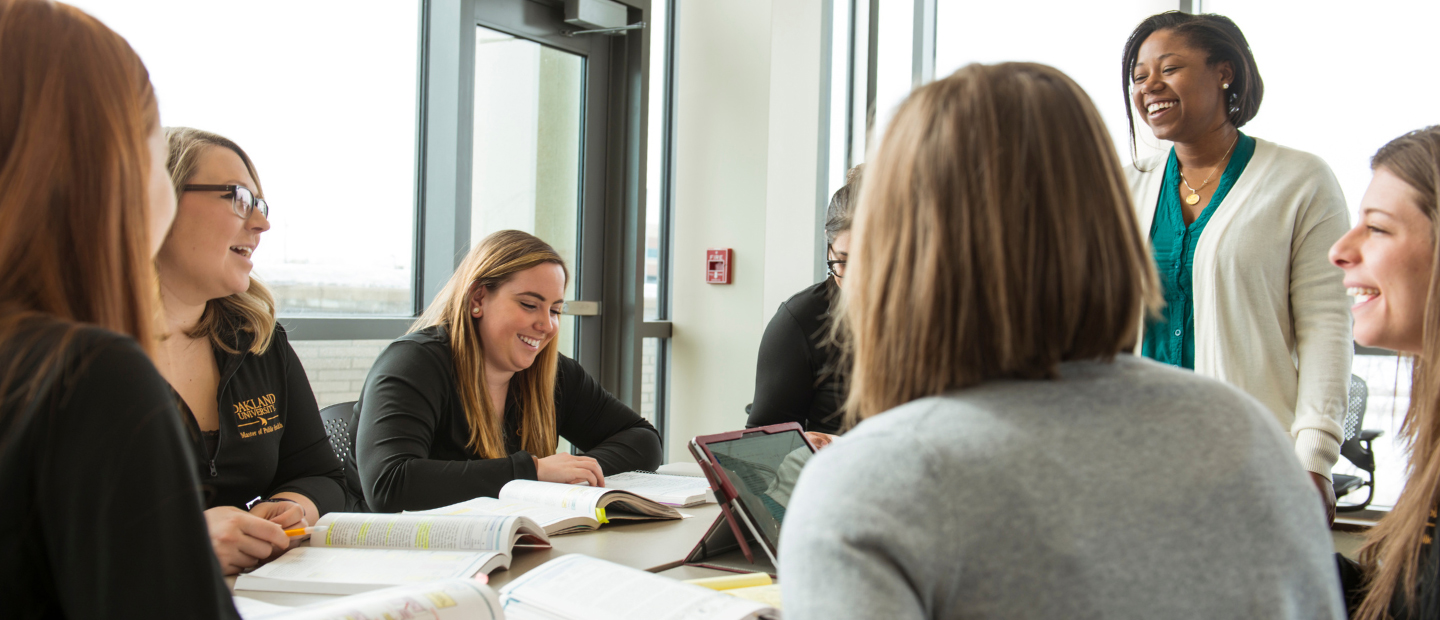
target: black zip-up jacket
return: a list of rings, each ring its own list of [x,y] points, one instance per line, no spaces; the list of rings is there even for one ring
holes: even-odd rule
[[[840,354],[827,342],[832,304],[840,292],[832,277],[799,292],[783,303],[764,331],[759,352],[754,396],[746,426],[753,427],[796,421],[808,430],[838,435],[842,422],[840,411],[845,396],[846,382],[836,365]]]
[[[378,512],[430,509],[482,496],[495,497],[503,485],[514,479],[537,479],[536,466],[531,454],[521,448],[519,432],[522,415],[512,390],[507,399],[502,428],[507,458],[483,459],[468,447],[469,424],[460,401],[446,329],[437,325],[402,337],[389,345],[373,364],[356,409],[358,416],[352,443],[368,508]],[[575,361],[562,355],[558,359],[554,401],[557,433],[598,461],[605,476],[632,470],[653,470],[660,464],[662,449],[658,431],[640,416],[607,392]]]
[[[196,441],[200,480],[206,491],[206,508],[221,506],[243,507],[256,497],[267,498],[279,492],[295,492],[310,498],[322,514],[346,509],[348,503],[342,465],[329,442],[321,420],[316,400],[302,365],[288,341],[285,330],[277,322],[269,348],[260,356],[248,352],[254,336],[246,332],[232,331],[231,346],[242,353],[232,354],[212,346],[220,373],[217,400],[219,416],[219,441],[215,454],[209,455],[192,412],[177,396],[185,418]]]
[[[0,376],[12,379],[0,387],[0,538],[0,617],[12,620],[117,618],[239,619],[209,541],[197,478],[188,467],[195,457],[164,380],[134,340],[114,333],[42,317],[22,323],[17,334],[0,343]]]

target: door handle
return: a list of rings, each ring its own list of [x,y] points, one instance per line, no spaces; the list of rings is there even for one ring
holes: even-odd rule
[[[566,315],[577,316],[600,316],[600,302],[596,301],[587,301],[573,300],[565,302],[562,313]]]

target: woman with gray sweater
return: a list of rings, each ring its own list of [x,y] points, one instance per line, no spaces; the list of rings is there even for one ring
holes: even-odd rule
[[[1259,402],[1234,387],[1131,355],[1142,317],[1159,307],[1157,276],[1138,227],[1118,157],[1094,106],[1075,82],[1047,65],[971,65],[914,92],[900,108],[870,165],[858,208],[844,302],[853,358],[847,414],[863,422],[814,458],[801,474],[782,532],[780,574],[787,618],[1342,618],[1344,611],[1320,503],[1278,423]]]

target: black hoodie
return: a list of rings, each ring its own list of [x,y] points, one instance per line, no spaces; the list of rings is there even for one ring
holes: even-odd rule
[[[247,332],[230,330],[229,344],[240,353],[231,354],[218,347],[212,347],[220,373],[217,394],[219,418],[219,441],[215,454],[209,454],[191,410],[181,401],[179,406],[196,442],[200,480],[206,491],[206,507],[231,506],[242,507],[257,497],[267,498],[279,492],[295,492],[310,498],[322,514],[346,509],[348,502],[341,463],[330,445],[319,414],[317,403],[303,368],[282,327],[277,322],[268,350],[258,356],[248,351],[254,336]]]

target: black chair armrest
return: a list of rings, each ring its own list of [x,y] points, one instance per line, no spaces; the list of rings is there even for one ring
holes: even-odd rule
[[[1384,430],[1368,429],[1360,431],[1357,437],[1362,441],[1371,441],[1379,437],[1384,435]]]

